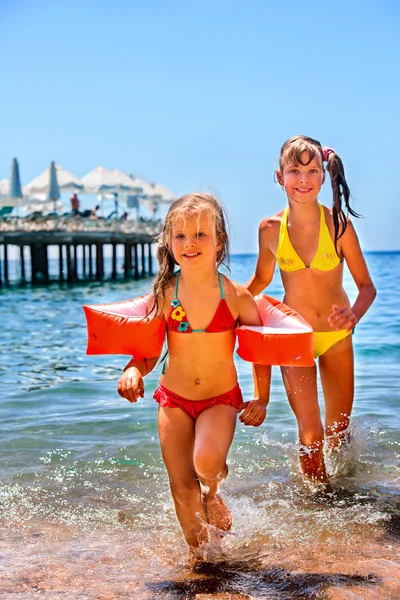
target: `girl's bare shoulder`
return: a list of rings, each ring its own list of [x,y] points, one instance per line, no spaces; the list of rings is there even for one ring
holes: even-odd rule
[[[253,299],[252,295],[247,288],[243,285],[239,283],[234,281],[227,276],[223,276],[225,296],[228,299],[232,302],[239,302],[248,301],[249,298]]]
[[[280,225],[281,225],[282,217],[284,211],[283,210],[278,213],[272,216],[267,217],[260,222],[259,229],[260,234],[269,235],[279,231]]]

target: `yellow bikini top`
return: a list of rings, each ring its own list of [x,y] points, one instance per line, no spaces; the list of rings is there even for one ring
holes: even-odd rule
[[[284,210],[281,221],[278,246],[276,256],[277,262],[281,270],[291,272],[306,268],[312,268],[320,270],[327,271],[334,269],[337,265],[343,262],[338,256],[325,220],[324,211],[322,204],[318,203],[320,210],[320,226],[319,241],[317,251],[310,265],[306,265],[296,252],[290,240],[287,225],[288,207]]]

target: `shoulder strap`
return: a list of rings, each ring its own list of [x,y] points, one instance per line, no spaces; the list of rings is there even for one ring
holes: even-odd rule
[[[326,224],[324,209],[322,204],[318,203],[318,204],[320,211],[320,219],[321,226],[323,222],[324,223]]]
[[[180,272],[178,271],[175,276],[176,278],[175,292],[175,296],[173,297],[177,298],[178,296],[178,286],[179,276]]]
[[[223,285],[222,276],[220,272],[218,272],[219,282],[220,285],[221,299],[224,299],[225,297],[224,293],[224,289]]]

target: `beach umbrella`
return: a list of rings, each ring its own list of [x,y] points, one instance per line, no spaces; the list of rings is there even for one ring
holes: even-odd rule
[[[54,212],[56,212],[56,203],[58,199],[59,201],[60,195],[60,191],[58,182],[57,177],[56,168],[53,160],[50,165],[50,176],[48,193],[47,197],[48,201],[52,201],[54,204]]]
[[[161,184],[157,183],[159,184],[153,184],[153,188],[156,196],[160,198],[159,200],[157,197],[157,201],[163,203],[171,203],[177,199],[177,196],[172,193],[171,191]]]
[[[161,184],[155,184],[146,182],[138,178],[134,178],[137,183],[142,187],[143,191],[138,197],[139,197],[140,202],[144,203],[152,214],[156,214],[159,208],[159,204],[169,204],[178,198],[171,191]]]
[[[139,178],[134,177],[132,174],[130,176],[142,190],[142,191],[139,195],[140,200],[141,199],[156,199],[155,196],[157,196],[157,193],[154,188],[154,185]]]
[[[128,191],[132,194],[139,194],[143,193],[143,189],[138,180],[132,177],[123,171],[119,169],[112,169],[112,173],[116,180],[118,182],[126,188],[126,191]]]
[[[18,162],[15,157],[12,162],[11,173],[10,185],[9,192],[9,196],[11,199],[15,199],[20,200],[23,196],[20,180],[19,167]]]
[[[98,166],[80,179],[84,186],[84,191],[89,194],[99,194],[103,195],[108,193],[127,192],[141,192],[142,188],[138,185],[136,181],[127,174],[118,169],[110,170],[102,166]]]
[[[70,191],[78,191],[83,190],[83,185],[80,179],[76,177],[61,166],[53,162],[58,184],[59,192]],[[49,167],[29,183],[23,188],[24,195],[31,196],[39,194],[49,194],[49,189],[51,178],[51,164]]]
[[[155,217],[158,213],[161,204],[170,204],[178,198],[169,190],[161,184],[156,184],[143,182],[139,179],[144,191],[139,197],[140,202],[146,205],[150,213]]]

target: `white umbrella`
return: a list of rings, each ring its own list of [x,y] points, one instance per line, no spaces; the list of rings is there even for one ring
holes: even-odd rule
[[[153,185],[154,190],[157,196],[160,196],[161,200],[157,200],[158,202],[167,203],[171,203],[177,199],[177,196],[175,195],[168,189],[164,186],[162,184],[158,183],[158,184]]]
[[[140,195],[140,199],[150,199],[155,200],[159,198],[161,199],[161,195],[160,198],[154,188],[153,184],[147,182],[139,178],[137,178],[132,175],[129,176],[137,183],[138,187],[139,185],[142,189],[142,191]]]
[[[53,164],[56,172],[58,185],[60,191],[77,190],[83,190],[83,185],[80,179],[76,177],[61,166],[57,164]],[[38,176],[23,188],[24,194],[30,196],[37,194],[49,194],[49,189],[51,177],[50,170],[51,172],[51,165],[47,169]]]
[[[112,172],[118,182],[130,189],[126,191],[128,191],[132,194],[139,194],[143,193],[143,189],[138,180],[132,177],[126,173],[118,169],[113,169]]]
[[[142,180],[131,175],[132,178],[142,187],[143,191],[140,195],[140,199],[149,202],[170,203],[177,199],[177,196],[175,195],[163,185],[158,183],[158,184],[149,183]]]
[[[127,192],[136,191],[138,187],[133,179],[131,179],[128,175],[117,169],[113,171],[101,166],[98,166],[90,172],[80,179],[84,186],[84,191],[89,194],[102,194],[116,192]]]

